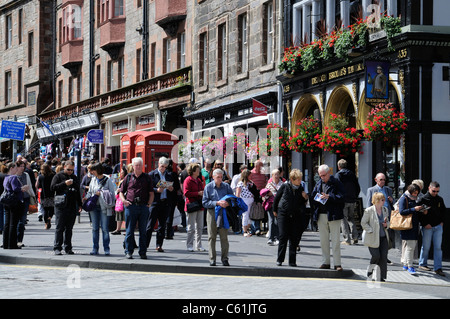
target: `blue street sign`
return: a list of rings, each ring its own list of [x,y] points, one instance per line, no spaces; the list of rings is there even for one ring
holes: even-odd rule
[[[23,141],[25,136],[25,132],[26,124],[24,123],[12,121],[2,120],[1,123],[0,137],[9,139]]]
[[[87,138],[91,143],[96,144],[103,144],[104,142],[104,134],[103,130],[99,129],[93,129],[87,132]]]

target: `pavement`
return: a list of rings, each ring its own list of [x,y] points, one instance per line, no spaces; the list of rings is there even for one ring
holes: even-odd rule
[[[229,232],[229,267],[222,266],[220,259],[220,241],[218,237],[216,246],[217,254],[217,266],[213,267],[209,265],[208,252],[188,252],[186,248],[186,235],[185,229],[175,232],[174,239],[163,241],[164,252],[155,251],[156,236],[154,232],[147,254],[148,259],[141,260],[136,249],[131,260],[125,258],[123,246],[124,235],[110,235],[110,245],[111,255],[104,256],[101,238],[99,255],[89,255],[92,248],[92,236],[91,227],[87,213],[82,212],[74,227],[72,243],[75,254],[71,255],[64,254],[57,256],[53,255],[54,225],[48,230],[44,230],[44,223],[38,221],[37,214],[29,214],[22,249],[12,250],[0,249],[0,263],[25,265],[58,266],[63,267],[75,264],[85,268],[166,273],[186,273],[210,275],[248,276],[325,278],[339,278],[359,280],[365,280],[370,257],[369,249],[360,243],[352,245],[341,245],[341,255],[343,271],[327,270],[318,269],[321,263],[321,251],[318,232],[305,231],[300,244],[301,249],[297,256],[297,267],[289,267],[287,261],[281,266],[276,266],[277,246],[268,246],[266,236],[255,236],[247,237]],[[394,264],[388,266],[387,282],[450,286],[450,261],[445,260],[442,267],[447,277],[442,277],[430,272],[418,271],[418,275],[411,275],[402,269],[400,262],[400,250],[390,249],[388,257]],[[203,247],[208,248],[208,237],[205,229],[202,236]],[[433,261],[430,259],[428,266],[432,268]],[[138,232],[134,233],[138,243]],[[331,260],[333,268],[333,258]]]

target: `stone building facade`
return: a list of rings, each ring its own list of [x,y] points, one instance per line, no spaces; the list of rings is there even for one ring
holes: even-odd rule
[[[277,121],[279,117],[278,106],[277,62],[280,58],[281,2],[272,0],[221,1],[217,0],[197,0],[194,6],[195,16],[193,44],[193,76],[195,100],[186,116],[191,139],[196,139],[206,135],[212,135],[216,137],[232,135],[237,129],[266,128],[270,121]],[[268,106],[268,116],[254,116],[252,108],[253,99]],[[228,172],[231,174],[237,171],[240,163],[228,157],[226,160]]]
[[[0,80],[0,94],[1,98],[0,105],[0,118],[19,121],[27,124],[27,133],[24,142],[19,141],[15,150],[21,153],[34,149],[37,138],[36,133],[36,120],[35,115],[45,109],[52,102],[51,88],[51,77],[49,71],[51,67],[51,51],[48,45],[51,41],[51,1],[16,0],[14,1],[0,1]],[[11,158],[13,154],[13,145],[12,141],[2,139],[1,144],[1,154]]]
[[[41,131],[45,143],[57,143],[59,152],[70,150],[73,140],[82,137],[91,129],[102,129],[104,133],[104,144],[99,145],[90,153],[99,159],[110,157],[113,162],[119,162],[120,139],[125,133],[140,130],[162,130],[170,132],[177,127],[187,125],[182,115],[191,98],[191,64],[192,13],[190,1],[136,0],[131,1],[117,0],[56,0],[53,15],[56,22],[54,26],[55,37],[53,44],[55,55],[54,66],[55,70],[54,97],[54,104],[41,113],[41,117],[57,130],[59,134],[52,135],[42,126]],[[88,120],[86,125],[71,126],[71,119],[85,117],[90,114],[92,120]]]

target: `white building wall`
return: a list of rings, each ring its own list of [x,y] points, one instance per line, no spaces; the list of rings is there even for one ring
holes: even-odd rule
[[[446,134],[434,134],[432,137],[432,163],[429,164],[432,166],[432,179],[440,183],[440,191],[439,195],[443,197],[446,207],[450,207],[450,181],[448,172],[448,160],[450,157],[450,136]]]

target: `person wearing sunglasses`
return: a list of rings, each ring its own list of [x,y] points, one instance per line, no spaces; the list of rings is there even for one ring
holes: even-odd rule
[[[66,254],[74,254],[72,248],[72,230],[77,216],[77,212],[81,212],[82,208],[82,204],[80,190],[80,184],[78,178],[74,173],[74,163],[71,161],[66,161],[64,165],[64,169],[54,176],[51,183],[50,190],[56,195],[65,195],[66,199],[65,204],[58,207],[55,202],[55,209],[56,225],[54,245],[54,255],[61,255],[62,248],[64,247]]]
[[[383,193],[386,199],[384,206],[388,209],[389,217],[391,212],[393,203],[393,192],[391,188],[385,185],[386,183],[386,178],[385,174],[381,173],[378,173],[375,178],[376,185],[372,187],[368,188],[366,198],[366,207],[368,207],[372,206],[372,202],[371,204],[372,198],[374,193],[379,192]]]
[[[442,197],[438,195],[440,191],[440,183],[434,181],[429,184],[428,191],[421,199],[418,203],[420,205],[424,205],[431,208],[419,214],[419,221],[421,225],[422,235],[422,244],[419,261],[419,270],[431,271],[427,264],[429,252],[432,242],[433,246],[433,267],[436,274],[442,276],[446,276],[442,270],[442,251],[441,247],[442,243],[443,227],[446,209],[444,202]]]

